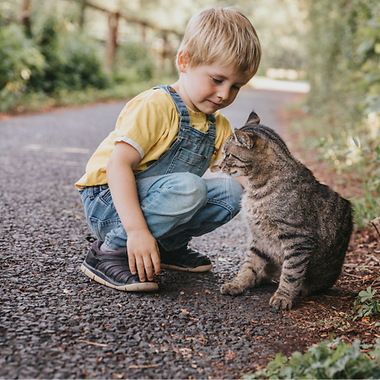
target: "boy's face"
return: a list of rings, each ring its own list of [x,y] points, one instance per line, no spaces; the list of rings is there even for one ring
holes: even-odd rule
[[[247,83],[250,78],[240,72],[232,65],[225,65],[217,63],[205,64],[195,67],[190,67],[187,63],[186,56],[179,56],[178,66],[181,73],[176,90],[189,108],[197,112],[203,112],[207,114],[211,114],[218,110],[226,107],[234,101],[241,87]]]

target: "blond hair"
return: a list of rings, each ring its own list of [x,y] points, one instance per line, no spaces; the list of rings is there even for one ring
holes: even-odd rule
[[[191,18],[187,26],[183,40],[179,48],[179,52],[184,50],[190,67],[196,67],[202,64],[210,64],[216,62],[222,62],[227,65],[233,64],[238,70],[251,78],[255,75],[258,69],[261,57],[261,48],[258,36],[250,21],[239,11],[231,7],[225,8],[220,7],[216,8],[208,8],[198,13]]]

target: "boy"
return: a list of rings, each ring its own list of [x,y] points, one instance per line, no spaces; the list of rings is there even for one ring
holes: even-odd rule
[[[86,173],[76,184],[80,191],[88,224],[98,240],[94,242],[81,268],[87,276],[109,287],[127,291],[156,291],[158,286],[153,280],[153,272],[160,275],[160,268],[166,268],[196,272],[208,271],[213,265],[208,257],[189,248],[188,244],[193,236],[199,236],[209,232],[231,220],[238,212],[243,183],[231,178],[203,179],[202,175],[219,158],[221,145],[232,133],[229,123],[219,111],[233,102],[241,87],[249,81],[257,71],[261,55],[260,44],[255,30],[247,18],[236,10],[229,8],[211,8],[198,13],[190,20],[177,55],[179,80],[171,86],[159,86],[137,96],[129,102],[120,113],[115,129],[100,145],[87,164]]]

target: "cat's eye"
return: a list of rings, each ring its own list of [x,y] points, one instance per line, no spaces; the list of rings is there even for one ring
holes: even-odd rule
[[[246,161],[239,157],[238,157],[235,155],[231,153],[227,153],[229,154],[226,154],[225,159],[227,160],[232,158],[243,163],[246,163],[250,161]]]

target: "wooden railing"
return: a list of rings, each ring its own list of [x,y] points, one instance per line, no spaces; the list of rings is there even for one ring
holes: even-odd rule
[[[173,34],[181,39],[183,34],[173,29],[163,28],[148,21],[127,15],[120,11],[115,12],[94,4],[86,0],[74,0],[81,4],[81,20],[84,20],[84,16],[85,8],[88,7],[104,12],[108,14],[108,35],[106,41],[106,57],[105,62],[107,67],[112,68],[118,43],[118,37],[119,19],[123,18],[126,22],[138,24],[142,26],[142,39],[145,43],[145,35],[146,37],[145,29],[148,28],[161,32],[164,45],[163,50],[163,60],[170,49],[168,38],[168,35]]]

